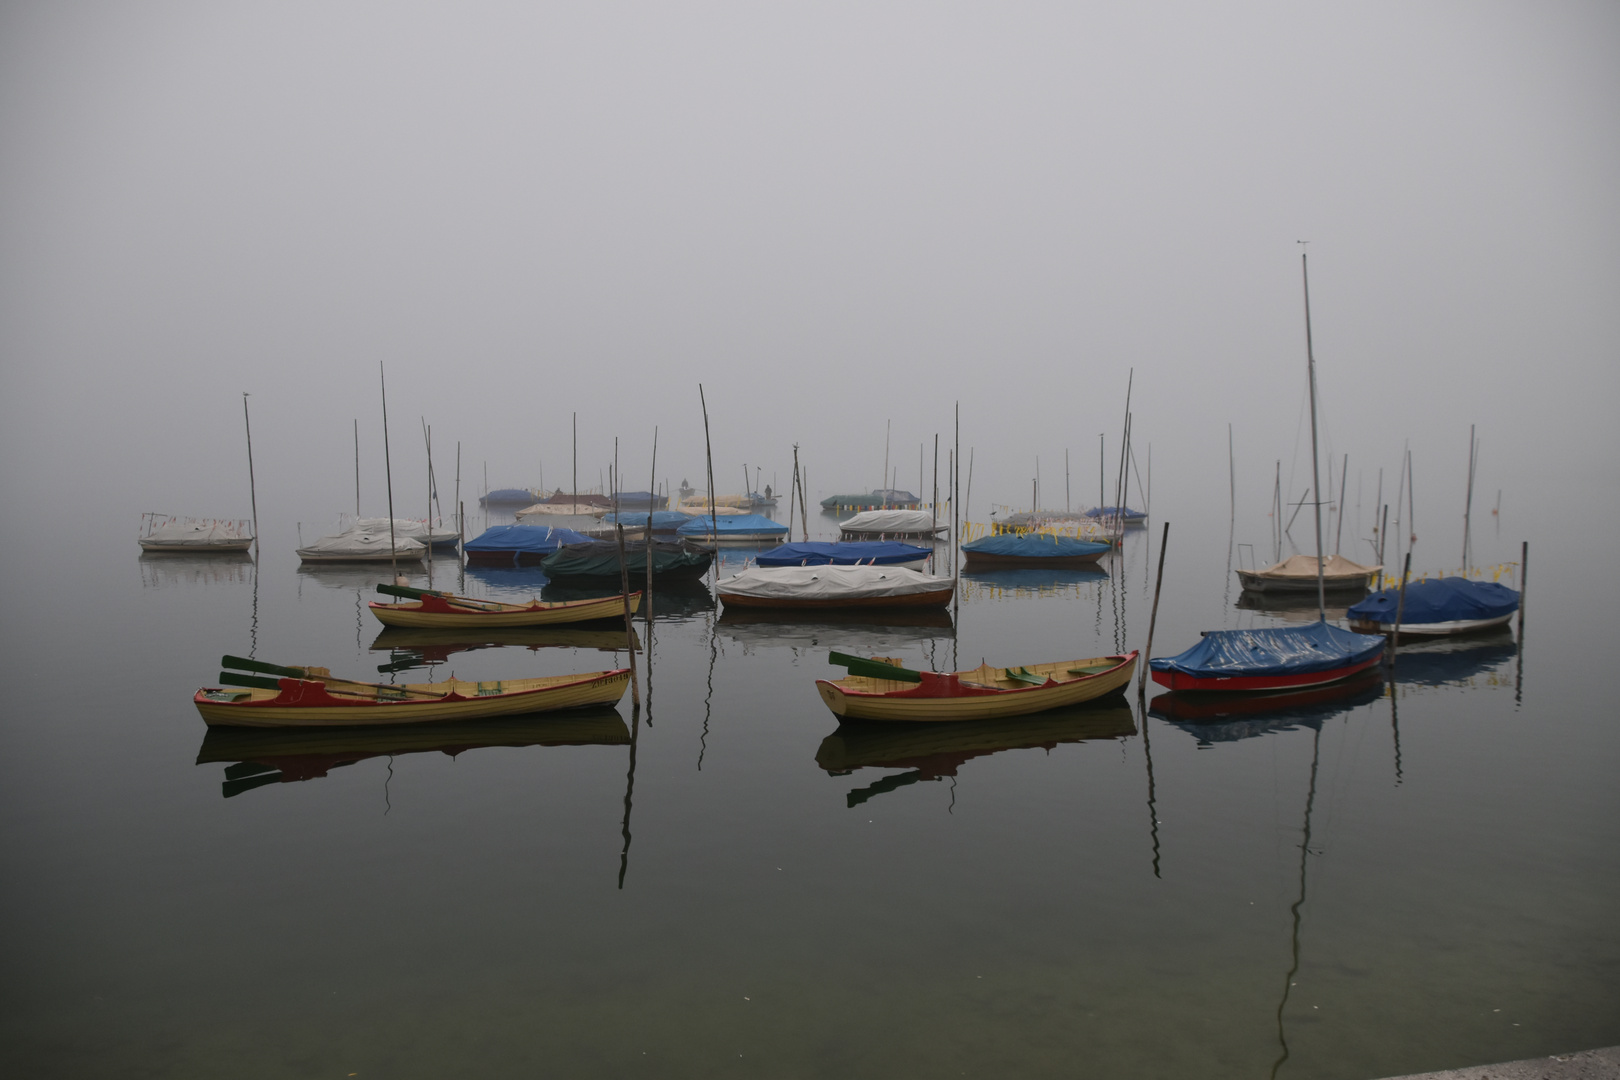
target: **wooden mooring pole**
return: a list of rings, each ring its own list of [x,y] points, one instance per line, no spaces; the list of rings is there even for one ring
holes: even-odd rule
[[[1163,526],[1154,595],[1150,616],[1150,624],[1145,648],[1139,659],[1139,697],[1145,696],[1145,686],[1148,676],[1152,641],[1156,625],[1156,616],[1159,603],[1168,533],[1170,523],[1166,521]]]

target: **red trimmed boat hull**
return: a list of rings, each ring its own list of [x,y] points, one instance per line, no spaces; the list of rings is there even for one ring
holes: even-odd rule
[[[1197,677],[1178,672],[1151,671],[1153,681],[1175,691],[1260,692],[1301,689],[1330,683],[1349,678],[1378,664],[1382,658],[1380,653],[1361,662],[1323,671],[1293,674],[1228,677]]]

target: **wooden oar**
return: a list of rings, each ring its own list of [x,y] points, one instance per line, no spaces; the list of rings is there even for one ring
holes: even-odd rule
[[[226,654],[221,661],[222,666],[301,680],[328,683],[335,682],[398,693],[413,694],[435,698],[446,697],[446,693],[413,689],[393,684],[377,683],[315,675],[306,668],[287,667]],[[280,689],[279,684],[272,684],[270,680],[260,680],[252,683],[237,683],[233,685],[250,685],[268,689]],[[221,672],[221,682],[227,673]],[[239,679],[248,677],[242,676],[233,676]]]
[[[430,596],[440,598],[452,603],[484,611],[495,612],[514,610],[523,610],[523,606],[492,602],[478,601],[448,593],[437,591],[420,590],[409,587],[379,584],[375,587],[378,593],[407,599],[420,600]]]
[[[829,663],[847,668],[850,674],[879,679],[908,682],[921,682],[921,673],[885,662],[865,659],[834,651],[829,652]]]

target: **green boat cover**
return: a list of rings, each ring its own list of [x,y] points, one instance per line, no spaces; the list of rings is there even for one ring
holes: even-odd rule
[[[565,545],[541,561],[540,568],[551,581],[590,579],[618,581],[621,576],[619,548],[617,542],[598,541],[586,543]],[[654,578],[696,578],[707,572],[713,553],[682,544],[654,540],[650,545]],[[625,561],[633,588],[646,577],[649,546],[645,541],[627,541],[625,545]]]

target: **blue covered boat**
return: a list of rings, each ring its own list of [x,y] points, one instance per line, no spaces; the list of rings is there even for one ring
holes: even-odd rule
[[[527,506],[535,501],[535,494],[528,489],[514,488],[507,488],[490,491],[479,499],[480,505],[491,506]]]
[[[691,518],[687,523],[676,530],[677,535],[685,539],[748,543],[772,542],[784,539],[788,533],[788,527],[761,515],[747,514],[738,514],[713,517],[706,515]]]
[[[591,539],[569,529],[517,524],[491,527],[478,537],[466,543],[464,549],[469,562],[496,563],[535,563],[557,550],[561,545],[588,543]]]
[[[693,516],[677,511],[655,510],[650,513],[652,532],[657,533],[674,533],[683,525],[693,520]],[[649,513],[645,510],[626,510],[619,513],[608,513],[600,519],[603,526],[611,526],[622,523],[626,529],[645,529],[648,524]]]
[[[1494,582],[1472,581],[1462,576],[1407,583],[1403,609],[1398,586],[1384,589],[1349,607],[1348,614],[1352,629],[1372,633],[1392,633],[1398,616],[1400,635],[1451,635],[1475,632],[1506,624],[1519,607],[1519,592]]]
[[[861,565],[900,566],[921,570],[931,553],[930,549],[892,541],[858,541],[854,542],[805,542],[784,544],[759,554],[754,561],[759,567],[770,567],[824,565]]]
[[[1386,643],[1383,637],[1350,632],[1321,621],[1309,625],[1205,632],[1198,644],[1176,656],[1149,660],[1154,681],[1172,690],[1257,691],[1289,690],[1333,682],[1350,677],[1378,663]]]
[[[1037,533],[1004,533],[986,536],[963,545],[964,568],[968,570],[981,569],[1036,568],[1075,569],[1094,563],[1111,548],[1110,544],[1081,540],[1067,536]]]

